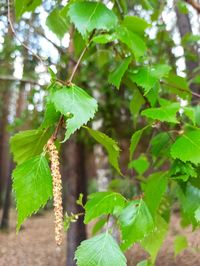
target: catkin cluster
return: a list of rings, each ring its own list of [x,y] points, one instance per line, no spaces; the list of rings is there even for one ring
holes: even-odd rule
[[[51,171],[53,179],[53,192],[54,204],[55,224],[55,240],[57,245],[60,246],[62,242],[63,221],[63,216],[62,197],[62,183],[59,165],[59,159],[58,152],[54,143],[53,139],[52,138],[48,141],[47,145],[51,163]]]

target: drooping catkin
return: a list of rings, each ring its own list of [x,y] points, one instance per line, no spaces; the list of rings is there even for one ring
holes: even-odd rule
[[[63,216],[62,197],[62,181],[60,172],[59,157],[56,147],[52,138],[50,138],[47,144],[48,151],[50,156],[51,166],[51,171],[53,179],[53,198],[54,204],[55,224],[55,240],[57,245],[60,246],[62,242],[63,222]]]

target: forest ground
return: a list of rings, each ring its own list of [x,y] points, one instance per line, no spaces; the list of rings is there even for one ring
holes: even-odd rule
[[[65,243],[60,250],[56,250],[54,239],[53,211],[45,211],[42,215],[31,217],[33,218],[28,219],[23,228],[18,235],[16,235],[15,228],[16,218],[16,214],[13,209],[11,212],[11,223],[9,232],[0,232],[0,265],[3,266],[65,266],[65,250],[66,248]],[[194,248],[200,248],[200,230],[192,232],[191,228],[183,229],[180,228],[178,215],[174,214],[171,220],[171,228],[167,238],[160,252],[155,266],[192,266],[190,265],[200,266],[200,252],[195,252]],[[191,246],[184,251],[174,259],[173,250],[173,241],[176,235],[180,234],[185,235],[188,239]],[[137,262],[147,257],[143,250],[137,246],[136,246],[127,252],[128,266],[135,266]]]

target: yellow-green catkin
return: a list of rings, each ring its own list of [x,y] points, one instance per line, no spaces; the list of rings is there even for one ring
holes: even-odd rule
[[[54,143],[53,139],[52,138],[48,141],[47,145],[51,163],[51,171],[53,179],[53,196],[54,204],[55,224],[55,240],[57,245],[60,246],[62,242],[63,230],[63,216],[62,197],[62,181],[60,171],[59,157],[58,152]]]

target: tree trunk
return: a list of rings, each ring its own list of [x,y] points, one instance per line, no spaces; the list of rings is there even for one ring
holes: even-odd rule
[[[191,33],[192,33],[192,29],[190,21],[188,14],[184,14],[180,13],[177,7],[175,8],[177,19],[177,23],[178,29],[180,33],[181,38],[183,38],[186,34]],[[183,46],[184,50],[186,66],[186,71],[188,76],[191,76],[196,68],[198,67],[198,59],[199,57],[197,49],[193,48],[193,53],[196,54],[196,61],[192,60],[186,56],[187,52],[185,48]],[[200,87],[195,84],[191,84],[191,90],[199,93],[200,91]]]
[[[82,207],[76,204],[76,200],[78,199],[80,193],[83,193],[86,197],[86,189],[87,187],[85,165],[85,153],[84,144],[76,141],[76,136],[73,136],[68,142],[63,145],[63,172],[65,181],[67,188],[66,203],[66,208],[69,215],[70,215],[72,211],[72,214],[79,213],[83,211]],[[85,226],[83,222],[83,216],[80,216],[76,223],[71,223],[70,227],[67,234],[67,257],[66,266],[75,266],[76,264],[74,260],[74,256],[77,246],[79,246],[80,242],[86,239],[86,230]]]

